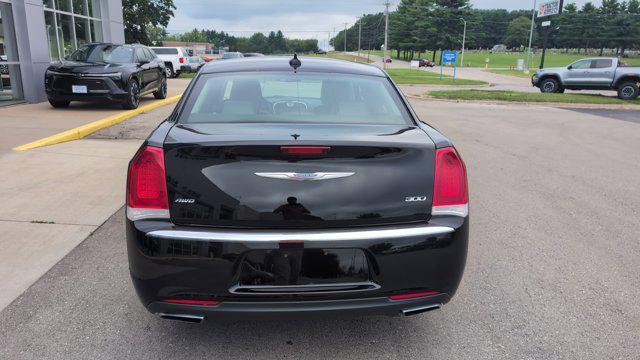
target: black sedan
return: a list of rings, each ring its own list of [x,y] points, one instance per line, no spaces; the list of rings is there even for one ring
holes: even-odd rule
[[[141,96],[152,93],[156,99],[164,99],[167,95],[167,83],[163,61],[159,60],[153,51],[142,45],[120,45],[104,43],[95,43],[81,47],[62,61],[51,65],[45,73],[45,88],[50,104],[57,108],[69,106],[71,101],[89,101],[119,103],[126,109],[134,109],[138,107]]]
[[[268,57],[209,63],[198,73],[171,116],[152,132],[129,164],[126,231],[130,273],[141,303],[151,312],[163,318],[195,322],[223,317],[248,318],[311,314],[362,314],[412,315],[439,308],[454,296],[464,271],[468,238],[468,197],[465,165],[449,139],[419,120],[403,96],[384,71],[372,66],[330,59]]]

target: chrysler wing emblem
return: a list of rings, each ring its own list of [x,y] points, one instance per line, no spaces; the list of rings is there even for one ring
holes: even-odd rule
[[[355,174],[354,172],[324,172],[306,173],[284,172],[256,172],[255,175],[262,177],[277,179],[291,180],[298,181],[314,181],[331,179],[342,178],[351,176]]]

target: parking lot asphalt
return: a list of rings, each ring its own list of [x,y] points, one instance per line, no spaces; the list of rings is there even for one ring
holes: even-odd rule
[[[12,148],[64,131],[104,118],[123,112],[124,111],[118,104],[103,104],[76,102],[72,102],[69,108],[63,109],[53,109],[47,101],[39,103],[29,104],[19,104],[0,108],[0,156],[11,152]],[[190,79],[179,78],[168,80],[168,97],[182,93],[189,83]],[[153,95],[145,95],[141,101],[141,106],[155,102]]]
[[[468,167],[471,198],[471,231],[467,269],[456,297],[439,311],[406,318],[304,319],[293,321],[229,322],[208,321],[199,326],[158,319],[145,311],[137,299],[129,279],[123,230],[124,213],[118,212],[0,314],[0,359],[39,359],[134,358],[138,359],[221,358],[369,359],[374,358],[511,359],[634,359],[640,354],[640,279],[638,275],[640,193],[632,187],[640,173],[640,124],[607,117],[541,106],[462,104],[413,99],[412,104],[422,119],[447,134],[456,144]],[[161,120],[161,116],[152,116],[127,131],[124,123],[96,135],[106,141],[115,137],[138,137]]]

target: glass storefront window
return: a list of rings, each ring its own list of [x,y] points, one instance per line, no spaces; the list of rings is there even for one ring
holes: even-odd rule
[[[73,13],[75,14],[88,16],[87,7],[86,0],[73,0]]]
[[[15,29],[13,21],[11,4],[4,2],[0,2],[0,101],[14,100],[18,100],[22,98],[22,86],[20,72],[20,68],[15,35]]]
[[[56,27],[55,16],[53,12],[45,11],[45,19],[46,33],[49,46],[51,60],[56,61],[60,59],[59,53],[58,42],[56,32]]]
[[[92,42],[99,42],[103,40],[102,33],[102,25],[100,17],[100,0],[44,0],[45,10],[45,23],[47,27],[47,34],[51,60],[56,61],[61,59],[68,55],[84,44]]]
[[[71,12],[71,0],[55,0],[55,9],[60,11]]]
[[[87,43],[91,42],[88,19],[76,18],[75,21],[75,28],[77,44],[78,48]]]
[[[65,57],[73,52],[76,48],[75,43],[73,37],[73,20],[71,16],[59,13],[57,13],[56,17],[58,32],[59,43],[61,47],[61,56]]]
[[[101,17],[100,6],[100,0],[87,0],[88,2],[89,12],[89,16],[96,18],[100,18]]]
[[[100,21],[92,20],[90,21],[91,27],[91,34],[92,42],[97,42],[102,41],[103,38],[102,33],[102,26]]]

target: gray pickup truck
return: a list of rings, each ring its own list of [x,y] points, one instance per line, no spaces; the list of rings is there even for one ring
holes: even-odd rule
[[[535,74],[532,78],[532,84],[537,87],[544,93],[562,93],[565,89],[574,90],[614,90],[618,92],[618,98],[626,100],[632,100],[636,98],[640,95],[640,67],[630,67],[625,63],[616,58],[590,58],[578,60],[566,67],[554,68],[548,68],[537,70]]]

